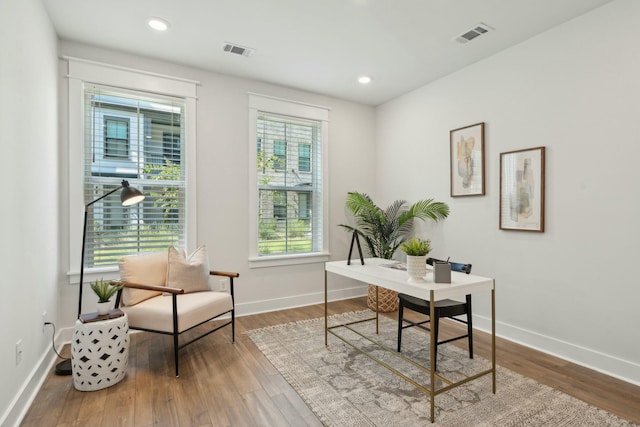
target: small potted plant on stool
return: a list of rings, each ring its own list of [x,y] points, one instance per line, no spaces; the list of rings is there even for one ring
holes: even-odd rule
[[[97,310],[99,315],[104,315],[109,313],[110,305],[110,298],[124,286],[120,284],[116,285],[112,285],[111,282],[105,282],[102,278],[90,284],[91,288],[98,297]]]

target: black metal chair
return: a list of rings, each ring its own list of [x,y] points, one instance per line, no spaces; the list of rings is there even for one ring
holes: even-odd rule
[[[447,299],[435,302],[435,319],[429,319],[417,322],[404,318],[404,309],[406,308],[428,316],[430,315],[430,301],[399,293],[398,297],[399,301],[397,350],[401,353],[401,342],[403,329],[415,326],[425,330],[430,331],[430,329],[424,325],[431,322],[435,331],[436,353],[439,345],[447,343],[464,338],[468,338],[469,357],[473,359],[473,346],[471,306],[471,294],[466,295],[464,302]],[[463,335],[438,342],[439,326],[439,322],[440,318],[449,318],[467,325],[467,333]],[[451,270],[470,274],[472,265],[468,264],[449,262],[451,265]],[[436,262],[446,262],[432,258],[427,258],[427,264],[432,265]],[[466,315],[466,321],[454,316]]]

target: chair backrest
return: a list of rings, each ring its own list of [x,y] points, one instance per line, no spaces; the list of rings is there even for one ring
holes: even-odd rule
[[[472,266],[472,264],[457,263],[455,262],[448,261],[448,262],[451,266],[451,270],[453,271],[462,272],[468,274],[470,274]],[[447,263],[447,261],[437,259],[433,258],[427,258],[427,264],[432,265],[435,263]]]

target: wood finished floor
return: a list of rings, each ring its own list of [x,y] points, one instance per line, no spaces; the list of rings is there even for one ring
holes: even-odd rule
[[[297,394],[243,332],[247,330],[294,321],[324,316],[324,304],[237,318],[235,344],[230,343],[228,327],[180,351],[180,378],[173,377],[173,359],[170,338],[156,334],[144,333],[132,334],[127,377],[117,385],[96,392],[79,392],[74,389],[71,378],[56,376],[52,369],[20,426],[235,426],[318,426],[322,425]],[[571,363],[498,338],[496,343],[498,364],[634,422],[640,424],[640,388]],[[329,314],[366,309],[365,297],[330,303]],[[490,336],[477,331],[474,335],[474,353],[490,358]],[[448,322],[440,328],[444,338],[447,332],[456,333],[461,329],[456,323]],[[390,317],[395,318],[398,313],[389,313]],[[455,344],[466,348],[465,343]]]

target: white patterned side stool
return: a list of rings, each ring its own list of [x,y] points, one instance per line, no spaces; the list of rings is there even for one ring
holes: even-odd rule
[[[76,321],[71,349],[73,383],[75,388],[80,391],[93,391],[102,389],[116,384],[125,377],[128,364],[129,340],[128,316],[119,309],[109,311],[107,315],[98,316],[97,313],[82,316]]]

